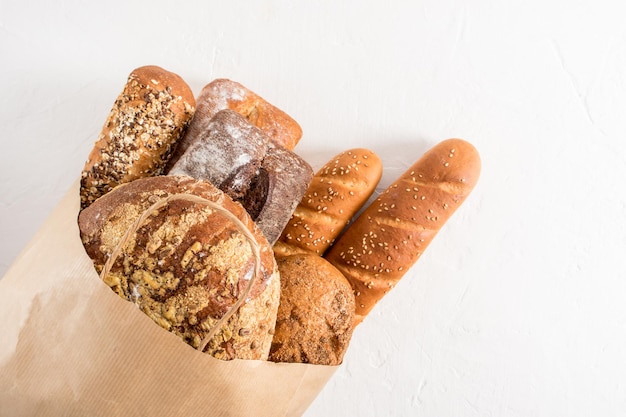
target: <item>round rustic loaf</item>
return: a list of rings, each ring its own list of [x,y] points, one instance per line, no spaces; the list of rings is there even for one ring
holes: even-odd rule
[[[340,365],[352,335],[355,310],[355,301],[351,286],[342,273],[323,258],[310,252],[297,254],[279,258],[278,263],[281,279],[281,288],[280,303],[270,355],[270,360],[276,362],[308,363],[322,365]]]
[[[119,245],[122,251],[103,278],[105,283],[122,297],[134,303],[157,324],[182,338],[185,342],[220,359],[267,359],[273,334],[279,299],[280,283],[276,265],[270,245],[244,209],[210,183],[181,176],[157,176],[138,180],[119,186],[82,211],[78,217],[83,245],[99,273]],[[211,207],[186,199],[198,196],[213,203],[218,207]],[[228,218],[231,212],[239,221]],[[156,207],[164,201],[168,202],[162,208]],[[130,230],[127,240],[123,242],[124,236]]]

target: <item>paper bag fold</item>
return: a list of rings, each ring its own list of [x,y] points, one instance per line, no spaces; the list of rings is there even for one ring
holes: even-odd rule
[[[197,351],[155,324],[132,304],[120,298],[100,280],[80,241],[77,218],[80,203],[77,181],[0,282],[0,416],[148,416],[155,417],[180,415],[254,417],[301,416],[338,367],[239,360],[224,362]]]

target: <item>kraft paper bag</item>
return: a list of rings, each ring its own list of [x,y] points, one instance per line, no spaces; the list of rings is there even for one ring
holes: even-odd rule
[[[101,281],[81,244],[77,222],[79,207],[79,186],[76,182],[0,282],[0,417],[43,416],[150,416],[247,416],[256,417],[301,416],[338,367],[301,364],[284,364],[244,360],[222,361],[193,349],[176,336],[159,327],[132,304],[118,296]]]

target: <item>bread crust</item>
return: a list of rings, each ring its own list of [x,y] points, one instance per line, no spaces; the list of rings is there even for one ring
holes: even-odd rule
[[[270,356],[270,360],[276,362],[289,362],[325,365],[339,365],[342,361],[352,336],[355,305],[354,297],[350,285],[341,272],[322,258],[312,253],[302,253],[278,259],[278,265],[281,276],[281,298]]]
[[[356,300],[356,322],[360,323],[380,299],[391,290],[418,259],[445,223],[468,196],[478,180],[481,165],[478,152],[470,143],[461,139],[448,139],[437,144],[427,152],[368,206],[329,250],[324,257],[344,274],[354,289]]]
[[[195,109],[195,101],[192,91],[182,78],[175,74],[157,66],[143,66],[132,71],[122,91],[116,99],[97,140],[84,166],[81,177],[81,207],[85,207],[118,185],[137,179],[161,174],[176,145],[193,117]]]
[[[336,155],[317,171],[303,197],[273,248],[278,257],[298,253],[312,252],[318,255],[323,255],[355,215],[372,195],[382,175],[382,161],[372,150],[361,148],[348,149]]]
[[[122,297],[134,303],[155,322],[197,349],[208,333],[244,294],[254,272],[255,258],[248,241],[234,223],[214,209],[184,200],[174,200],[161,209],[153,212],[131,237],[103,281]],[[157,201],[173,194],[189,194],[201,197],[217,204],[235,215],[253,235],[260,248],[260,275],[256,277],[245,302],[226,322],[209,342],[205,351],[220,359],[267,359],[273,332],[279,299],[279,277],[271,248],[263,235],[242,207],[208,182],[196,180],[188,177],[161,176],[136,180],[118,187],[95,202],[79,214],[79,225],[83,244],[99,273],[115,248],[119,245],[123,235],[143,213]]]

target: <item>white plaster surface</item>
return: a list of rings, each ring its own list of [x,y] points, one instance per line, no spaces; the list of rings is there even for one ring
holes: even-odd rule
[[[489,0],[339,1],[152,1],[0,1],[0,276],[4,272],[77,176],[113,102],[133,67],[157,64],[182,75],[196,92],[215,77],[228,77],[242,83],[293,115],[306,132],[296,150],[316,168],[337,152],[352,147],[368,147],[381,154],[385,167],[381,188],[390,183],[434,143],[450,137],[462,137],[474,143],[483,157],[482,177],[473,194],[441,232],[418,263],[357,330],[344,363],[305,416],[414,416],[437,417],[508,416],[626,416],[626,40],[625,9],[623,1],[493,1]]]

